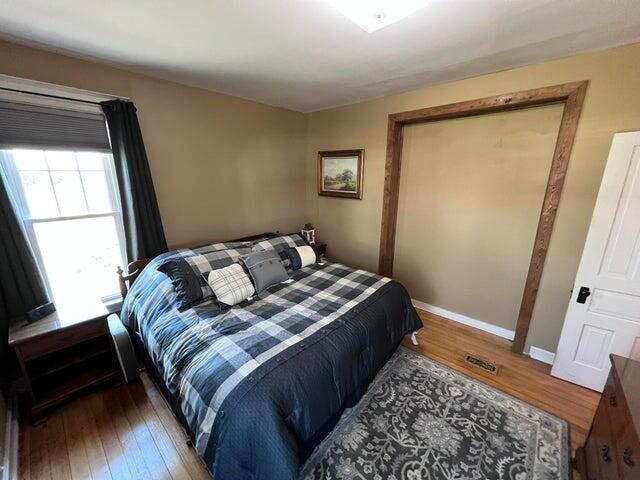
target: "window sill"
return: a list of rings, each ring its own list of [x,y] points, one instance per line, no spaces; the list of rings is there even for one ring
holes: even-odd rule
[[[117,295],[102,298],[101,300],[103,304],[109,313],[119,312],[122,307],[123,299],[119,294]]]

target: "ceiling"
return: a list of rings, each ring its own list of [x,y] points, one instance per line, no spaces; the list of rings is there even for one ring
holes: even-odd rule
[[[0,0],[0,37],[110,64],[164,79],[305,112],[368,100],[430,84],[440,83],[640,40],[640,0],[431,0],[427,6],[413,15],[373,33],[368,33],[342,15],[325,0]]]

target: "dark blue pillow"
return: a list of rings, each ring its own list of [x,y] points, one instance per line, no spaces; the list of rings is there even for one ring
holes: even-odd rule
[[[162,264],[158,268],[159,271],[165,274],[170,278],[176,294],[176,307],[181,311],[202,300],[204,295],[204,290],[201,279],[194,272],[192,265],[183,258],[174,258]]]

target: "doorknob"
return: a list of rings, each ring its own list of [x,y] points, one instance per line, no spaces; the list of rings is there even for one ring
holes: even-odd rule
[[[587,287],[581,286],[577,298],[577,303],[585,304],[586,302],[587,297],[591,295],[590,289]]]

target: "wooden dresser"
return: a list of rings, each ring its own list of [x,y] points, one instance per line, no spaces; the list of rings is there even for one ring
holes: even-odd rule
[[[576,467],[584,480],[607,480],[611,479],[640,480],[640,362],[611,354],[612,367],[598,407],[585,445],[576,451]]]

